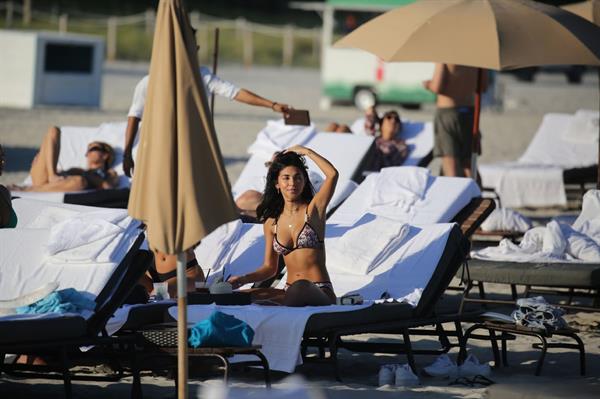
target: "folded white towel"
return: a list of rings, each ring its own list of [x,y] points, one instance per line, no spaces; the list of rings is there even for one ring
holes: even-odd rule
[[[368,214],[353,227],[327,247],[327,263],[333,268],[360,275],[368,274],[379,266],[392,253],[397,250],[408,233],[409,225],[387,218]]]
[[[408,166],[406,167],[395,167],[383,168],[377,176],[374,189],[371,196],[370,205],[373,207],[390,205],[407,208],[424,197],[430,172],[426,168],[418,167]]]
[[[269,120],[266,126],[258,134],[256,140],[252,143],[248,149],[248,153],[253,154],[263,154],[268,160],[274,152],[283,150],[297,144],[302,145],[306,143],[317,133],[314,125],[307,126],[285,125],[283,119],[279,120]]]
[[[532,226],[531,220],[518,212],[507,208],[497,208],[491,213],[481,225],[481,229],[484,231],[502,231],[521,232],[523,233],[529,230]]]

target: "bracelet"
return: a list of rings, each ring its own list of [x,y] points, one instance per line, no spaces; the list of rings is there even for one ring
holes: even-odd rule
[[[275,106],[279,104],[277,102],[273,102],[272,106],[271,104],[271,108],[274,112],[275,110]]]

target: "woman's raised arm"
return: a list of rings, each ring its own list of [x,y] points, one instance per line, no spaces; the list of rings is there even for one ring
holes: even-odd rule
[[[325,175],[325,179],[319,190],[315,195],[313,202],[321,215],[323,215],[334,193],[338,177],[338,171],[328,160],[317,153],[313,150],[302,146],[294,146],[286,150],[296,152],[297,154],[306,156],[315,162],[315,163]]]

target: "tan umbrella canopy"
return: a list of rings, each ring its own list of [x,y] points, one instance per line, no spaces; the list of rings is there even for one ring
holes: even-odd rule
[[[434,62],[456,64],[489,69],[501,70],[543,65],[561,65],[565,64],[600,65],[600,28],[587,20],[559,8],[528,0],[420,0],[411,4],[394,9],[371,20],[339,40],[334,46],[360,48],[376,55],[387,62]],[[474,136],[478,136],[479,122],[480,93],[477,93],[475,107]],[[477,168],[473,168],[474,176]]]
[[[419,0],[414,3],[392,10],[369,21],[338,41],[335,47],[351,47],[360,48],[373,53],[385,61],[428,62],[443,62],[499,70],[541,65],[554,65],[571,64],[600,65],[600,53],[599,28],[577,16],[555,7],[527,0]]]
[[[153,46],[148,88],[135,173],[128,208],[131,216],[146,223],[151,248],[170,254],[177,254],[190,248],[218,226],[237,217],[219,146],[210,115],[207,98],[201,79],[196,54],[196,42],[180,0],[162,0],[159,4]]]
[[[560,7],[566,10],[582,17],[595,24],[600,25],[600,0],[589,0],[581,2],[567,5]]]
[[[186,282],[183,252],[197,243],[206,235],[220,225],[237,218],[229,184],[208,106],[207,95],[201,80],[196,54],[196,42],[186,13],[181,4],[181,0],[161,0],[158,6],[146,102],[136,169],[133,180],[128,209],[131,216],[146,223],[150,247],[169,254],[178,254],[177,269],[178,297],[178,328],[179,398],[187,398],[187,321]]]

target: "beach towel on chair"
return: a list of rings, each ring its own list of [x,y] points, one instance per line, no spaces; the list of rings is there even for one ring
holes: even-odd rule
[[[192,348],[205,347],[224,347],[228,346],[239,347],[244,347],[251,346],[254,335],[254,330],[246,323],[230,315],[217,311],[213,311],[208,318],[197,323],[189,331],[188,343]]]

